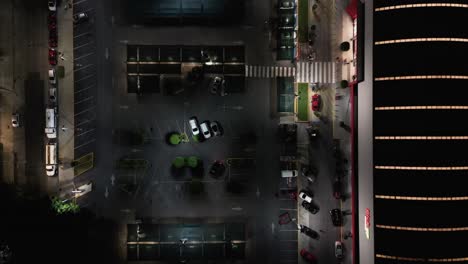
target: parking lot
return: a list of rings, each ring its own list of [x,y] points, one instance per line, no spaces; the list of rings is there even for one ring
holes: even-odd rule
[[[96,132],[96,107],[97,97],[96,52],[95,27],[94,20],[95,10],[95,1],[75,1],[73,8],[74,15],[82,13],[87,14],[88,18],[73,26],[73,44],[74,48],[73,52],[74,62],[74,106],[75,152],[74,156],[78,158],[95,150]]]

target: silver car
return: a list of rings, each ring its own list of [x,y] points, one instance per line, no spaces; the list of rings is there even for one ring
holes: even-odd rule
[[[191,128],[193,136],[195,136],[199,135],[200,132],[198,126],[198,121],[196,117],[194,116],[189,119],[189,124]]]
[[[335,254],[336,258],[340,259],[343,258],[343,245],[341,241],[335,241]]]
[[[205,139],[207,139],[211,137],[212,136],[209,126],[209,121],[205,121],[200,124],[200,129]]]
[[[20,126],[20,114],[18,113],[14,113],[12,114],[11,123],[12,127],[17,128]]]

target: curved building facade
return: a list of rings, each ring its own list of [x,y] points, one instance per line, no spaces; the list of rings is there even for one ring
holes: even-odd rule
[[[468,1],[375,0],[373,4],[372,82],[373,198],[374,263],[418,263],[427,262],[438,263],[447,262],[468,263],[468,213],[465,213],[468,207],[468,82]]]

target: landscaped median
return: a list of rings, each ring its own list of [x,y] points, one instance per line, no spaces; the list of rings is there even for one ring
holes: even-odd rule
[[[309,0],[298,0],[298,41],[301,43],[306,43],[308,40],[308,20],[309,4]]]
[[[308,121],[308,99],[309,101],[308,90],[309,90],[308,83],[299,83],[297,84],[298,92],[297,111],[297,117],[298,121]]]

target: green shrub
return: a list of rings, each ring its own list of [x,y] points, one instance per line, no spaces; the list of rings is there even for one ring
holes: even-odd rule
[[[173,162],[172,165],[176,168],[181,168],[185,166],[185,159],[182,157],[176,157]]]
[[[199,161],[197,157],[193,156],[191,156],[187,158],[186,162],[188,166],[192,168],[196,168],[198,165],[198,161]]]
[[[180,144],[181,140],[181,136],[178,134],[172,134],[169,139],[170,143],[170,144],[175,145],[176,145]]]

